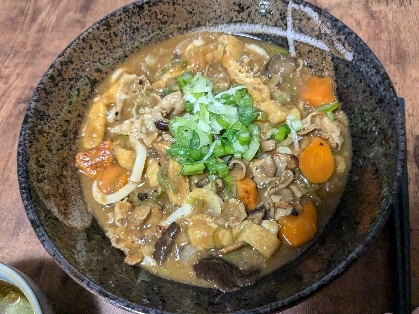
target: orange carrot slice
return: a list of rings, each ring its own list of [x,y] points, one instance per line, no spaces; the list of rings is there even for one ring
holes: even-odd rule
[[[334,171],[335,167],[335,162],[333,154],[327,142],[319,137],[315,137],[311,142],[307,148],[303,151],[299,157],[299,166],[303,174],[310,182],[315,183],[322,183],[328,180],[332,175]]]
[[[118,164],[111,164],[105,168],[98,174],[97,179],[97,185],[99,189],[105,194],[109,194],[113,193],[117,191],[127,184],[130,175],[127,170]]]
[[[76,155],[76,163],[79,169],[83,171],[85,174],[91,178],[95,178],[106,166],[110,165],[113,161],[113,145],[112,141],[109,140],[102,142],[97,146],[90,149],[84,150],[80,152]]]
[[[252,179],[246,177],[236,182],[236,190],[238,198],[239,198],[248,209],[252,209],[256,208],[258,200],[258,194],[257,187],[255,183]]]
[[[330,77],[325,77],[321,78],[316,76],[311,76],[300,89],[300,94],[303,100],[308,102],[309,106],[316,107],[326,104],[332,103],[334,100],[334,96],[333,92],[332,81]]]
[[[280,228],[279,235],[282,240],[289,245],[297,247],[307,242],[313,238],[317,231],[317,211],[311,200],[303,205],[302,211],[296,216],[290,215],[281,217],[278,221]]]

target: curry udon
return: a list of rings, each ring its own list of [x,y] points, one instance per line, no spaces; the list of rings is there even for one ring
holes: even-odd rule
[[[114,247],[124,251],[126,264],[138,265],[162,277],[199,286],[214,286],[224,291],[251,284],[260,276],[279,267],[299,254],[325,225],[342,195],[351,161],[350,138],[347,119],[334,92],[333,78],[315,76],[303,61],[289,55],[286,49],[263,41],[221,33],[196,33],[178,37],[144,48],[116,68],[100,86],[88,112],[81,134],[76,163],[80,170],[86,197],[93,213]]]

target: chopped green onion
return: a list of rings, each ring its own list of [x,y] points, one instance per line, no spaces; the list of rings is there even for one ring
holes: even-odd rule
[[[337,101],[335,101],[329,104],[323,105],[316,108],[318,110],[324,113],[328,113],[333,111],[337,109],[339,106],[339,102]]]
[[[224,145],[224,150],[227,155],[230,155],[234,153],[234,148],[230,145],[226,145],[225,147]]]
[[[286,118],[286,123],[289,127],[291,131],[298,131],[302,129],[303,127],[301,119],[300,119],[292,114],[288,114]]]
[[[204,163],[200,162],[201,163],[189,164],[183,164],[181,169],[181,173],[184,175],[193,175],[202,174],[205,168],[205,167]]]
[[[118,134],[116,135],[115,135],[113,139],[115,142],[120,141],[125,141],[129,139],[129,136],[124,134]]]
[[[247,128],[252,136],[255,137],[260,137],[261,133],[260,127],[254,124],[250,124]]]
[[[244,145],[248,145],[250,143],[251,137],[250,132],[245,132],[243,133],[239,133],[237,137],[237,138],[240,143],[240,144]]]
[[[186,68],[188,63],[187,60],[181,59],[173,59],[170,64],[161,69],[161,74],[164,74],[169,71],[172,67],[177,66],[181,66],[182,68]]]
[[[172,193],[177,194],[178,192],[178,190],[175,185],[173,185],[171,181],[168,178],[162,171],[158,171],[157,174],[157,179],[161,186],[167,190],[170,190]]]
[[[185,110],[188,112],[193,111],[194,107],[194,105],[192,103],[188,102],[186,102],[185,105]]]
[[[259,140],[253,138],[250,143],[247,152],[243,154],[243,159],[247,160],[245,161],[251,161],[249,160],[253,159],[257,152],[259,148],[260,144]]]
[[[192,73],[189,71],[187,71],[182,74],[182,75],[178,77],[178,82],[181,87],[182,87],[192,82],[193,77]]]
[[[217,115],[216,117],[216,121],[219,125],[225,129],[227,129],[228,128],[230,124],[229,120],[225,118],[225,117],[221,115]]]
[[[279,126],[278,125],[276,133],[273,135],[273,139],[276,141],[280,142],[284,140],[290,133],[291,132],[289,126],[285,124],[283,124]]]
[[[213,151],[213,155],[216,157],[218,157],[222,156],[226,154],[223,146],[220,141],[219,143],[217,143],[214,147]]]
[[[245,153],[248,149],[248,146],[247,145],[243,145],[238,141],[237,141],[233,143],[233,147],[234,151],[241,154]]]
[[[169,156],[181,164],[181,173],[185,175],[197,174],[207,170],[211,176],[223,178],[228,177],[229,169],[223,156],[232,155],[239,158],[244,157],[252,159],[259,150],[261,132],[259,127],[252,122],[257,118],[267,119],[267,114],[258,112],[253,106],[253,99],[248,95],[245,85],[238,85],[214,95],[212,83],[199,74],[194,76],[189,72],[185,72],[177,79],[185,101],[185,107],[187,112],[184,116],[174,118],[169,121],[169,130],[175,141],[167,151]]]
[[[229,176],[224,177],[223,180],[225,184],[225,188],[227,192],[230,197],[235,197],[236,195],[236,181],[232,177],[228,175]]]

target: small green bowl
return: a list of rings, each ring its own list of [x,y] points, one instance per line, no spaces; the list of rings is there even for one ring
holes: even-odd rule
[[[42,291],[30,278],[20,271],[14,268],[3,263],[0,263],[0,280],[8,282],[16,287],[23,293],[30,303],[35,314],[53,314],[54,312],[50,303]]]

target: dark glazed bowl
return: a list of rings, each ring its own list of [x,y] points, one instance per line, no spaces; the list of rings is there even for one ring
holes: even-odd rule
[[[332,281],[366,250],[388,218],[394,198],[399,186],[405,150],[405,135],[398,99],[389,77],[375,56],[361,39],[333,16],[310,4],[304,2],[225,0],[154,0],[135,2],[105,17],[83,33],[63,51],[47,71],[37,88],[28,107],[20,135],[18,151],[18,173],[21,195],[29,219],[42,244],[68,274],[89,290],[119,307],[136,312],[159,313],[268,312],[292,305],[311,295]],[[195,287],[168,281],[154,276],[138,267],[127,266],[123,262],[123,255],[119,250],[112,248],[109,241],[87,210],[74,163],[77,139],[89,100],[100,81],[128,56],[145,45],[187,32],[207,29],[246,34],[288,46],[309,63],[318,74],[331,74],[335,77],[337,94],[349,118],[353,144],[353,163],[345,193],[336,212],[316,241],[299,257],[275,272],[259,280],[255,285],[230,293]],[[80,229],[70,227],[61,221],[88,227]]]

